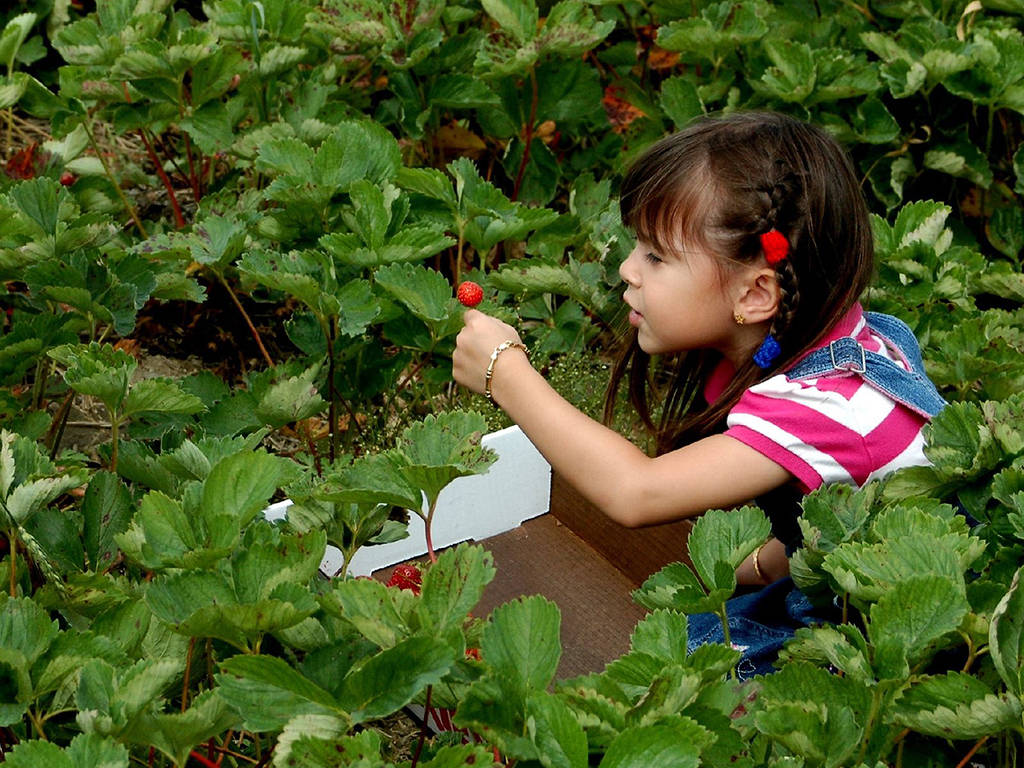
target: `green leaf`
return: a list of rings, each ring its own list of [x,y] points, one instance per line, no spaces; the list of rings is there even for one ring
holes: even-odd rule
[[[530,596],[505,603],[494,610],[489,624],[485,627],[481,642],[481,653],[504,687],[522,701],[532,692],[545,690],[553,679],[561,655],[560,632],[560,611],[555,604],[540,596]]]
[[[126,417],[148,412],[159,413],[192,414],[205,410],[205,406],[199,398],[182,390],[178,383],[169,379],[148,378],[138,382],[132,386],[122,405],[122,415]]]
[[[453,312],[454,307],[451,284],[438,272],[422,266],[406,263],[398,263],[382,267],[373,274],[375,282],[417,317],[429,325],[438,325],[446,321]]]
[[[129,528],[134,510],[130,492],[117,476],[110,472],[100,471],[91,477],[82,502],[83,528],[83,542],[91,569],[98,572],[103,570],[117,558],[116,536]]]
[[[184,766],[188,762],[190,752],[199,745],[241,724],[239,717],[216,691],[207,690],[198,695],[184,712],[156,713],[141,719],[135,732],[137,743],[151,745],[170,758],[175,765]]]
[[[411,634],[408,617],[402,608],[405,601],[399,590],[390,590],[377,580],[346,579],[335,582],[329,597],[336,601],[336,608],[332,612],[341,617],[372,643],[382,648],[394,647],[398,642]],[[332,605],[322,598],[325,610],[332,610]]]
[[[35,23],[38,15],[30,12],[17,15],[9,20],[0,35],[0,63],[6,67],[8,75],[12,72],[18,52]]]
[[[768,93],[786,102],[795,103],[803,103],[812,93],[816,84],[815,54],[807,44],[797,41],[766,38],[763,44],[764,49],[773,66],[767,68],[761,78],[761,82]]]
[[[481,414],[470,411],[447,411],[434,416],[430,415],[403,430],[396,446],[391,453],[405,478],[414,487],[422,489],[431,505],[444,487],[457,477],[485,473],[497,457],[493,451],[482,446],[481,439],[487,429],[485,420]]]
[[[215,676],[220,694],[242,717],[245,728],[260,731],[278,731],[294,717],[302,715],[324,715],[348,719],[347,715],[330,694],[299,673],[280,658],[260,655],[239,655],[222,662],[219,674]]]
[[[1020,700],[995,695],[979,678],[964,673],[950,672],[943,676],[928,676],[915,680],[893,704],[893,717],[896,722],[923,734],[946,739],[977,739],[1018,727],[1022,712]]]
[[[501,29],[510,35],[519,44],[528,42],[536,37],[539,18],[538,10],[534,0],[481,0],[481,4],[484,9],[497,23]]]
[[[585,768],[588,764],[588,742],[585,732],[566,703],[559,698],[542,691],[531,695],[527,700],[526,712],[530,739],[534,744],[541,763],[546,768]]]
[[[735,585],[709,591],[704,586],[695,572],[688,566],[678,562],[665,566],[647,579],[633,594],[633,598],[641,605],[650,609],[666,608],[687,613],[715,611],[732,595]]]
[[[993,181],[993,174],[986,156],[978,148],[966,141],[933,148],[926,151],[923,160],[924,167],[943,172],[952,176],[964,178],[987,190]]]
[[[438,76],[431,84],[427,100],[431,105],[443,107],[460,108],[475,108],[491,106],[499,103],[498,97],[485,82],[469,75],[448,73]],[[426,171],[431,169],[415,169],[403,168],[399,174],[399,183],[406,187],[408,180],[417,176],[419,171]],[[411,178],[408,171],[413,171]]]
[[[1024,588],[1021,577],[1024,567],[1015,573],[1009,590],[1000,601],[993,614],[989,630],[989,649],[994,664],[1009,691],[1020,698],[1024,692]]]
[[[678,664],[685,663],[687,656],[688,623],[686,614],[662,609],[653,611],[636,625],[630,639],[630,647],[632,651],[643,653],[659,659],[668,664]]]
[[[298,375],[276,381],[261,394],[256,410],[256,415],[267,425],[276,428],[301,420],[321,412],[327,405],[313,383],[319,374],[320,366],[318,365],[307,369]]]
[[[481,599],[484,589],[496,573],[491,554],[479,546],[460,545],[444,551],[423,578],[419,608],[423,626],[430,629],[438,637],[445,636],[448,631],[462,625],[470,611]]]
[[[730,582],[720,583],[717,579],[719,564],[723,563],[733,572],[750,554],[770,537],[770,526],[763,512],[756,507],[746,506],[735,510],[711,510],[700,517],[695,524],[688,539],[689,555],[696,571],[709,589],[727,588]]]
[[[252,520],[262,511],[273,494],[293,479],[297,472],[295,465],[283,458],[260,452],[232,454],[218,462],[212,469],[203,486],[200,513],[210,526],[212,546],[232,546],[238,531]],[[224,529],[222,521],[220,531],[216,526],[216,521],[232,520],[232,525]]]
[[[47,650],[58,636],[58,625],[43,608],[29,598],[12,598],[5,601],[0,612],[0,649],[17,652],[25,662],[26,670],[34,664]]]
[[[128,393],[130,380],[138,362],[125,352],[108,344],[101,345],[94,342],[88,345],[63,345],[50,350],[49,356],[66,366],[64,377],[69,386],[82,394],[91,395],[101,400],[111,413],[116,413]]]
[[[418,511],[422,505],[421,492],[407,481],[400,472],[400,464],[390,454],[370,454],[358,458],[351,465],[333,471],[326,477],[325,482],[314,491],[314,498],[336,502],[356,502],[388,504]]]
[[[677,725],[655,725],[629,728],[618,735],[608,748],[599,764],[600,768],[650,768],[654,766],[673,766],[677,768],[696,768],[700,763],[701,742],[691,738],[698,727],[694,721],[682,718]]]
[[[909,673],[909,666],[927,658],[934,650],[933,645],[944,635],[957,629],[967,612],[968,606],[963,587],[939,576],[923,576],[898,583],[883,594],[871,608],[868,636],[875,646],[874,665],[879,678],[905,678]]]
[[[51,742],[36,740],[28,740],[16,745],[6,757],[5,763],[13,768],[129,768],[129,754],[126,748],[112,739],[94,734],[78,734],[72,740],[68,747],[63,749]]]
[[[339,696],[339,701],[350,713],[354,724],[384,717],[398,711],[429,686],[438,683],[455,663],[455,652],[434,636],[409,638],[375,655],[347,676]]]
[[[684,128],[695,118],[705,113],[705,108],[695,85],[690,79],[680,76],[675,76],[665,81],[662,85],[660,96],[662,108],[678,130]]]

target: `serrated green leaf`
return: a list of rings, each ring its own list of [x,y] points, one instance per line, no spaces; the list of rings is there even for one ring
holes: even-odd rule
[[[150,378],[138,382],[132,386],[122,404],[122,415],[126,417],[148,412],[157,413],[192,414],[205,410],[205,406],[199,398],[182,390],[178,383],[169,379]]]
[[[168,713],[155,713],[141,719],[135,730],[136,743],[149,744],[170,758],[177,765],[185,765],[193,748],[241,724],[239,716],[216,691],[208,690],[198,695],[184,712]]]
[[[324,484],[314,491],[315,498],[337,502],[359,502],[388,504],[418,511],[422,505],[422,496],[420,491],[409,484],[401,474],[398,462],[389,454],[371,454],[357,459],[349,466],[332,471],[325,480]]]
[[[220,671],[216,676],[219,694],[243,717],[244,727],[259,731],[281,730],[292,718],[303,715],[321,715],[347,719],[347,715],[330,694],[299,673],[279,657],[239,655],[222,662]]]
[[[358,723],[383,717],[392,714],[407,704],[428,686],[438,683],[455,663],[455,652],[436,637],[410,637],[372,657],[346,677],[338,699],[341,705],[350,711],[353,722]]]
[[[496,572],[491,554],[479,546],[461,545],[444,551],[423,578],[419,611],[422,621],[422,626],[431,628],[436,637],[443,636],[451,629],[461,626],[472,608],[478,603],[487,584],[493,579]]]
[[[700,764],[701,736],[704,729],[690,718],[680,718],[669,725],[654,725],[629,728],[621,733],[609,746],[599,765],[603,768],[648,768],[659,765],[670,765],[679,768],[695,768]]]
[[[322,411],[327,405],[326,401],[322,398],[313,382],[319,373],[319,366],[314,366],[295,376],[279,380],[274,383],[261,394],[256,410],[257,417],[270,426],[276,428],[307,418]]]
[[[928,657],[935,649],[931,646],[944,635],[957,629],[968,610],[967,600],[962,586],[940,576],[923,576],[897,583],[884,593],[871,608],[868,636],[875,646],[874,666],[879,678],[903,678],[909,674],[909,667]]]
[[[516,42],[521,44],[530,41],[536,37],[539,18],[538,10],[534,0],[482,0],[481,4],[485,11],[496,21],[500,28],[513,37]]]
[[[652,612],[636,625],[630,639],[630,649],[634,651],[647,654],[662,660],[667,664],[676,664],[685,663],[687,656],[688,622],[685,613],[659,609]]]
[[[1021,705],[1019,701],[995,695],[980,679],[964,673],[950,672],[943,676],[926,677],[918,679],[904,691],[894,704],[893,713],[896,722],[923,734],[948,739],[976,739],[1016,727],[1021,717]]]
[[[493,611],[490,623],[485,627],[481,642],[481,653],[501,681],[502,686],[523,701],[531,691],[544,691],[552,681],[561,655],[560,632],[560,611],[556,605],[540,596],[530,596],[503,604]]]
[[[526,703],[526,713],[530,739],[535,747],[541,763],[546,768],[583,768],[588,765],[588,744],[586,734],[576,719],[571,709],[559,698],[543,692],[531,694]]]
[[[733,510],[712,510],[699,517],[688,538],[688,551],[694,567],[704,583],[710,589],[729,588],[729,582],[719,583],[716,570],[722,562],[734,572],[746,557],[769,538],[771,532],[770,525],[762,511],[756,507],[746,506]]]
[[[92,475],[82,503],[83,527],[83,541],[90,566],[93,571],[102,571],[117,558],[116,536],[129,527],[134,510],[129,490],[114,473],[102,471]]]
[[[1022,568],[1015,573],[1009,590],[1003,597],[993,613],[989,630],[989,647],[992,660],[1009,691],[1021,698],[1024,691],[1024,587],[1021,582]]]
[[[288,460],[265,453],[252,452],[230,455],[218,462],[211,471],[203,486],[199,512],[210,525],[212,546],[233,546],[237,532],[260,513],[274,493],[293,479],[298,469]],[[230,520],[232,526],[212,525],[215,520],[221,521]]]

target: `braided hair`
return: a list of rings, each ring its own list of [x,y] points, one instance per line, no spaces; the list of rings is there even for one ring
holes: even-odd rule
[[[775,265],[780,298],[769,332],[779,343],[782,353],[764,370],[750,361],[739,368],[722,394],[710,405],[703,400],[703,384],[718,360],[714,353],[699,349],[654,360],[639,348],[634,332],[613,371],[605,403],[605,419],[611,421],[618,390],[626,380],[630,399],[645,424],[657,434],[659,451],[669,450],[721,430],[728,412],[750,386],[797,362],[848,312],[869,284],[873,271],[873,240],[867,209],[850,158],[832,137],[819,128],[776,112],[736,112],[722,117],[704,118],[650,146],[628,169],[619,192],[622,220],[643,240],[666,252],[680,240],[701,246],[716,257],[722,269],[756,263],[764,257],[760,236],[775,229],[789,244],[788,256]]]

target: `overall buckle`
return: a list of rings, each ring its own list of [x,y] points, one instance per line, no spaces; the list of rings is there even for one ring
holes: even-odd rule
[[[866,373],[866,362],[865,351],[862,345],[851,337],[845,337],[832,341],[829,345],[829,351],[832,365],[835,370],[852,372],[862,374]],[[859,365],[856,359],[849,360],[840,364],[837,360],[835,344],[845,341],[850,342],[855,345],[860,356]],[[844,350],[841,347],[839,351],[842,358]],[[848,343],[846,346],[848,352]]]

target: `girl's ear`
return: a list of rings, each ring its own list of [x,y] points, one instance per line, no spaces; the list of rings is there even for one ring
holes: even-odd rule
[[[777,313],[781,299],[781,293],[776,272],[773,268],[765,267],[754,269],[745,274],[740,283],[739,295],[735,302],[735,313],[744,317],[747,323],[756,323],[771,320]]]

